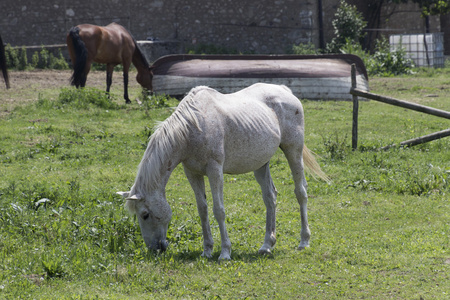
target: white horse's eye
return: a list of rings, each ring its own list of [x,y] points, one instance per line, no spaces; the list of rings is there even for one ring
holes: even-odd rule
[[[149,213],[146,213],[142,215],[142,219],[145,220],[147,220],[149,216]]]

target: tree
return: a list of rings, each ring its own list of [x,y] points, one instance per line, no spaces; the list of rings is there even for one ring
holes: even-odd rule
[[[410,1],[414,3],[418,4],[421,9],[422,18],[423,17],[425,18],[431,15],[436,15],[445,14],[450,12],[450,4],[448,0],[394,0],[395,3],[406,3]]]
[[[340,5],[335,15],[335,18],[332,22],[334,29],[335,36],[332,40],[327,46],[327,52],[335,53],[339,52],[342,46],[349,42],[356,43],[360,44],[360,42],[364,35],[363,30],[366,27],[367,23],[364,19],[361,13],[357,10],[356,6],[347,4],[345,0],[341,0]]]
[[[367,21],[367,28],[372,29],[380,28],[382,8],[390,3],[398,4],[412,2],[418,4],[421,10],[421,14],[424,20],[426,32],[429,32],[429,28],[428,17],[434,15],[443,15],[450,12],[450,0],[367,0],[363,3],[356,1],[352,1],[358,4],[358,7]],[[363,48],[369,50],[373,50],[373,42],[379,38],[379,31],[375,30],[368,30],[363,44]]]
[[[381,28],[381,17],[383,5],[388,1],[386,0],[368,0],[363,3],[358,5],[358,7],[367,21],[367,28],[370,29],[365,32],[367,33],[362,44],[363,48],[369,51],[372,51],[375,45],[374,46],[373,42],[379,39],[380,33],[377,29]]]
[[[450,7],[449,0],[411,0],[414,3],[418,4],[421,10],[421,15],[425,21],[425,32],[429,34],[429,16],[434,15],[438,15],[445,14],[450,12]],[[424,43],[426,55],[428,63],[430,63],[428,53],[428,48],[426,39],[426,35],[424,35]],[[394,0],[394,2],[399,3],[407,3],[409,0]]]

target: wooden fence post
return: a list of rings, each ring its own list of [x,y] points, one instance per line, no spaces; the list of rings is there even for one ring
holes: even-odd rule
[[[432,115],[444,118],[450,119],[450,112],[430,107],[421,105],[406,101],[399,100],[394,98],[383,96],[371,93],[352,87],[350,93],[355,96],[358,96],[392,105],[401,107]]]
[[[421,137],[408,140],[400,143],[400,146],[413,146],[424,143],[450,136],[450,129],[446,129],[438,132],[427,135]],[[392,147],[396,147],[398,145],[394,144],[393,145],[389,145],[381,148],[382,150],[386,150]]]
[[[358,108],[358,96],[377,101],[400,107],[436,116],[448,119],[450,119],[450,112],[434,108],[396,99],[367,92],[356,88],[356,69],[354,65],[352,65],[352,70],[351,74],[352,80],[352,86],[350,92],[353,97],[353,118],[352,141],[352,148],[357,149],[357,130]],[[400,146],[412,146],[438,139],[450,136],[450,128],[442,131],[406,141],[400,143]],[[380,149],[386,150],[397,145],[390,145]]]
[[[352,149],[355,150],[357,149],[358,139],[358,113],[359,107],[358,96],[352,94],[353,104],[353,111],[352,132]],[[356,68],[355,64],[351,64],[351,81],[352,89],[356,89],[357,87],[356,74]]]

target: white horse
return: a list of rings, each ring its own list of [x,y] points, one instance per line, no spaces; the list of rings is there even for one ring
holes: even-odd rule
[[[211,88],[200,86],[193,89],[180,103],[172,115],[159,125],[157,129],[151,137],[138,170],[135,182],[129,192],[117,192],[127,200],[126,205],[130,212],[137,215],[142,235],[147,247],[151,249],[165,251],[168,245],[166,236],[172,212],[165,196],[165,187],[174,168],[181,162],[195,195],[203,233],[203,251],[202,256],[211,257],[214,243],[211,232],[205,192],[204,175],[209,178],[213,202],[213,212],[219,226],[221,237],[221,253],[219,259],[230,259],[231,245],[226,228],[223,195],[223,174],[240,174],[253,171],[257,181],[262,189],[262,194],[266,208],[266,232],[264,242],[258,253],[265,254],[270,253],[276,242],[275,226],[276,198],[277,192],[272,180],[269,169],[269,161],[279,146],[289,162],[295,185],[295,195],[300,205],[301,219],[301,239],[298,249],[309,247],[310,233],[307,217],[307,185],[304,174],[304,163],[313,174],[327,181],[328,179],[304,144],[304,117],[302,105],[287,87],[275,85],[258,83],[232,94],[222,94]]]

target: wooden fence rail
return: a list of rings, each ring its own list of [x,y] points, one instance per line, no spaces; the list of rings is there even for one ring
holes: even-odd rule
[[[352,134],[352,149],[357,149],[358,137],[358,113],[359,107],[358,96],[392,105],[401,107],[436,116],[448,119],[450,119],[450,112],[413,103],[371,93],[358,89],[356,85],[356,68],[353,64],[351,72],[352,76],[352,86],[349,93],[353,95],[353,111]],[[450,136],[450,128],[445,130],[417,138],[406,141],[400,143],[401,146],[412,146],[449,136]],[[381,148],[386,149],[397,145],[391,145]]]

